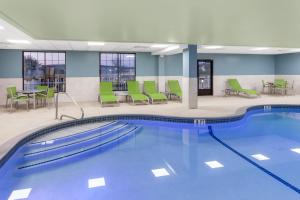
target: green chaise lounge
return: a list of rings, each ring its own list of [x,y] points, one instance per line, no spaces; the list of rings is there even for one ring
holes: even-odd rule
[[[155,81],[144,81],[144,92],[148,97],[149,95],[149,97],[151,101],[151,103],[158,102],[167,102],[167,98],[165,94],[158,92],[156,86]]]
[[[139,82],[137,81],[127,81],[128,94],[134,104],[137,103],[149,103],[149,98],[145,95],[140,92],[139,86]]]
[[[112,88],[112,82],[100,82],[99,89],[99,100],[101,104],[101,105],[110,104],[118,104],[119,102],[117,98],[114,94]]]
[[[168,80],[168,91],[171,99],[171,95],[175,96],[181,100],[182,98],[182,91],[180,86],[178,80]]]
[[[228,84],[231,90],[238,95],[243,94],[250,97],[253,96],[251,97],[256,97],[260,95],[256,90],[247,89],[243,89],[239,83],[237,79],[228,79]]]

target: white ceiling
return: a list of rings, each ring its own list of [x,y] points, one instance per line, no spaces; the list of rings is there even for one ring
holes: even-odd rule
[[[124,43],[112,42],[106,43],[102,46],[89,46],[87,41],[68,41],[46,40],[36,40],[24,33],[5,21],[0,18],[0,27],[3,27],[5,29],[0,29],[0,49],[13,49],[36,50],[65,50],[88,51],[110,51],[133,52],[150,52],[154,55],[169,55],[179,53],[181,53],[186,45],[172,44],[164,44],[163,43],[164,47],[153,47],[154,43]],[[265,48],[260,50],[255,47],[229,46],[219,46],[216,48],[208,49],[213,46],[198,45],[198,53],[214,53],[237,54],[271,54],[269,55],[300,52],[300,49],[282,48]],[[13,44],[8,42],[9,39],[27,40],[31,43],[28,44]],[[167,52],[168,48],[173,49],[168,51]]]

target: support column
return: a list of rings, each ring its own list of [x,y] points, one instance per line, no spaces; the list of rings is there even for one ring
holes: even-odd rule
[[[159,56],[158,65],[158,88],[160,92],[164,92],[166,91],[165,87],[166,85],[165,81],[166,83],[165,76],[165,60],[164,56]]]
[[[197,45],[188,45],[186,49],[184,49],[183,54],[183,77],[182,81],[183,87],[183,103],[190,109],[194,109],[198,108],[198,104],[197,85]]]

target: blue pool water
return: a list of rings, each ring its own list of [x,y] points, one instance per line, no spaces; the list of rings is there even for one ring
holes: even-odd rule
[[[81,200],[92,199],[117,200],[121,199],[140,200],[168,199],[177,200],[194,200],[198,199],[213,200],[300,200],[300,110],[294,109],[272,109],[272,113],[261,110],[251,111],[240,121],[231,123],[197,127],[192,124],[185,124],[136,120],[118,121],[96,129],[71,136],[43,142],[35,143],[29,142],[21,147],[5,164],[0,170],[0,199],[8,199],[13,191],[32,188],[27,199]],[[210,168],[205,162],[217,161],[223,167],[217,168]],[[156,177],[152,171],[158,169],[164,176]],[[94,188],[91,184],[91,179],[101,180]],[[256,160],[252,155],[259,155],[267,160]],[[298,147],[299,153],[295,152]]]

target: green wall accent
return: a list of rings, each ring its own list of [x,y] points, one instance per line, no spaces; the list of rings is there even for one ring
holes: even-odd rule
[[[0,78],[21,78],[22,76],[22,51],[20,50],[7,50],[1,49],[0,52]]]
[[[136,76],[157,76],[158,74],[158,56],[152,56],[151,53],[136,53]]]
[[[66,54],[66,73],[67,77],[95,77],[99,76],[99,52],[78,51],[67,51]]]

